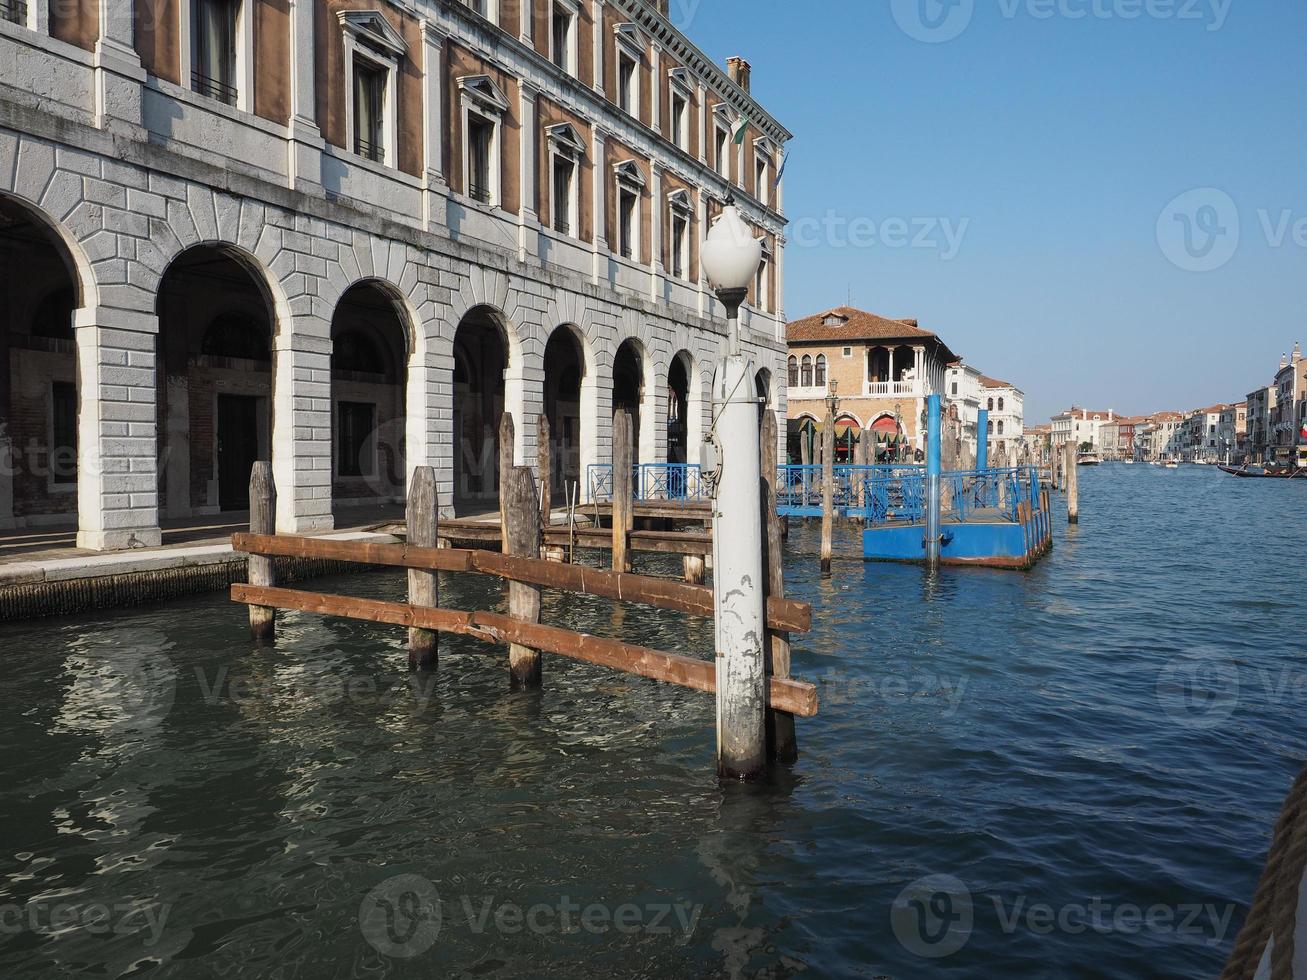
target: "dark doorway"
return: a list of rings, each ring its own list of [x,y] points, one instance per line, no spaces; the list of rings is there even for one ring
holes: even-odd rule
[[[568,487],[580,481],[580,453],[581,389],[584,367],[578,340],[569,327],[564,326],[556,329],[550,337],[545,349],[545,411],[551,434],[551,487],[554,500],[566,500]]]
[[[615,357],[613,371],[613,411],[624,408],[631,413],[633,427],[632,461],[638,465],[640,461],[641,431],[641,405],[643,398],[643,361],[639,347],[633,340],[627,340],[621,344]]]
[[[507,337],[496,312],[488,307],[477,307],[464,316],[457,329],[454,342],[454,500],[456,513],[473,513],[492,508],[498,499],[498,431],[505,404],[504,376],[508,363]],[[520,426],[523,420],[515,418],[514,423]]]
[[[258,460],[259,428],[259,398],[250,396],[219,395],[217,406],[217,448],[219,483],[219,506],[222,511],[249,510],[248,488],[252,466]]]
[[[673,360],[668,373],[668,418],[667,441],[667,462],[674,464],[682,464],[688,462],[688,422],[689,400],[689,378],[684,356],[677,356]]]

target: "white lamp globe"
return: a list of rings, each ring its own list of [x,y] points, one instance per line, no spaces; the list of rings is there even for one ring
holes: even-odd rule
[[[715,289],[748,289],[763,257],[761,242],[753,237],[748,226],[741,218],[733,202],[728,200],[726,207],[714,223],[701,249],[701,263],[705,274]]]

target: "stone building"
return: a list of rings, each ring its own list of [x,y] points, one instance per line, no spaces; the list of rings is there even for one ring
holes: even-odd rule
[[[1274,422],[1276,411],[1278,387],[1272,384],[1254,390],[1247,395],[1247,459],[1252,462],[1265,462],[1274,444]]]
[[[1299,343],[1295,343],[1291,354],[1283,355],[1274,381],[1275,400],[1272,412],[1272,455],[1274,461],[1283,465],[1307,466],[1307,403],[1307,358],[1303,357]]]
[[[278,489],[277,526],[283,533],[330,529],[346,505],[401,500],[414,465],[434,465],[443,509],[483,510],[495,498],[498,413],[514,413],[516,461],[534,464],[538,416],[552,422],[555,489],[577,480],[585,497],[588,466],[610,460],[613,406],[636,410],[640,461],[696,460],[711,408],[708,385],[726,326],[699,267],[698,244],[729,195],[763,241],[765,261],[752,288],[742,327],[762,395],[784,412],[783,254],[783,188],[777,177],[789,132],[750,96],[748,65],[737,58],[721,70],[668,21],[665,5],[644,0],[353,0],[89,0],[81,4],[9,3],[0,29],[0,460],[0,528],[76,522],[80,546],[101,549],[158,544],[161,522],[244,508],[250,463],[270,457]]]
[[[920,328],[915,320],[892,320],[850,307],[840,307],[790,323],[786,333],[788,341],[788,411],[791,433],[789,455],[792,461],[816,460],[815,437],[825,419],[827,394],[833,389],[839,400],[836,461],[848,462],[861,439],[875,439],[875,458],[910,458],[925,450],[924,415],[927,396],[944,392],[947,366],[957,358],[937,335]]]
[[[981,405],[988,413],[988,432],[989,460],[994,467],[1014,464],[1021,445],[1021,437],[1024,431],[1024,393],[1009,382],[982,375],[980,379],[981,387]]]

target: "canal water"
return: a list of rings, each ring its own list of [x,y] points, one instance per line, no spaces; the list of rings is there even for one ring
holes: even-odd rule
[[[837,563],[829,582],[816,575],[817,528],[795,527],[786,571],[790,593],[814,603],[814,632],[795,641],[796,673],[821,685],[821,716],[799,723],[801,761],[761,786],[719,786],[713,777],[713,703],[707,696],[548,657],[543,693],[508,694],[503,651],[448,637],[432,684],[411,683],[400,630],[287,614],[274,650],[250,646],[241,610],[217,595],[140,610],[0,628],[3,767],[0,809],[0,977],[386,977],[1215,977],[1244,917],[1278,808],[1305,754],[1302,524],[1307,483],[1231,479],[1211,468],[1114,467],[1081,471],[1081,526],[1058,530],[1054,553],[1030,574]],[[709,657],[710,625],[638,607],[546,597],[545,620]],[[315,583],[313,587],[395,598],[401,577],[377,574]],[[452,576],[441,586],[448,606],[501,602],[498,588]]]

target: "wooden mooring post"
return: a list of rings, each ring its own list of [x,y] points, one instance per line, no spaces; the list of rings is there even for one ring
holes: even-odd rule
[[[775,412],[767,409],[763,414],[760,449],[762,484],[761,517],[763,524],[764,569],[767,597],[784,598],[783,549],[780,517],[776,508],[775,487],[778,471],[777,459],[778,427]],[[767,744],[770,757],[785,764],[796,761],[798,755],[794,715],[772,709],[767,710]],[[791,652],[788,631],[768,628],[767,665],[769,675],[773,677],[790,678]]]
[[[408,494],[406,509],[407,543],[417,547],[435,548],[438,542],[438,505],[435,470],[429,466],[417,466],[414,471]],[[438,635],[436,631],[411,626],[408,631],[410,669],[433,670],[438,664]],[[439,607],[438,572],[432,571],[408,569],[408,602],[415,606]]]
[[[250,534],[275,534],[276,494],[271,463],[267,461],[256,461],[252,467],[249,486],[250,514]],[[275,611],[274,607],[250,605],[249,618],[252,638],[262,641],[271,641],[275,635]],[[273,560],[269,557],[250,555],[248,562],[248,577],[251,585],[267,587],[276,586]]]
[[[613,420],[612,441],[612,570],[619,572],[630,572],[632,568],[629,544],[629,534],[633,527],[632,500],[632,451],[633,425],[630,411],[620,407],[614,414]]]
[[[539,497],[540,523],[542,527],[550,527],[552,515],[552,434],[548,418],[543,412],[538,416],[537,433],[537,469],[539,489]]]
[[[1065,456],[1067,504],[1069,524],[1078,524],[1078,468],[1076,447],[1074,442],[1068,442]]]
[[[514,466],[515,454],[515,426],[512,414],[506,411],[501,416],[498,438],[497,475],[499,483],[500,517],[500,528],[507,528],[507,516],[503,506],[506,496],[505,485]]]
[[[535,559],[540,558],[540,514],[535,480],[529,467],[514,467],[508,480],[508,489],[504,497],[507,520],[503,537],[503,554]],[[542,680],[541,657],[539,650],[517,643],[509,643],[510,684],[514,689],[540,687]],[[540,588],[536,585],[512,580],[509,585],[509,614],[514,620],[532,624],[539,624],[541,607]]]

